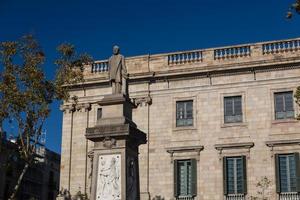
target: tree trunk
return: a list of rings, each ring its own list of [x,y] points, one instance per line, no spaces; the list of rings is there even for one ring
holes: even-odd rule
[[[26,163],[22,171],[22,172],[19,177],[16,185],[9,199],[10,200],[15,200],[16,196],[17,193],[20,186],[22,180],[24,176],[24,175],[26,172],[29,166],[29,165],[30,164]]]

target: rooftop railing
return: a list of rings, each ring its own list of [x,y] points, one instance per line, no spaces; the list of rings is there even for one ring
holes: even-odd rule
[[[91,72],[93,73],[97,73],[106,72],[108,71],[108,60],[103,60],[105,61],[97,61],[92,64]]]
[[[173,65],[189,63],[201,62],[202,60],[202,51],[191,51],[187,52],[173,54],[169,54],[168,57],[168,63],[169,65]]]
[[[207,66],[218,65],[223,66],[223,64],[239,63],[257,61],[277,59],[288,57],[293,57],[297,56],[300,60],[300,38],[295,38],[295,39],[266,42],[232,46],[220,48],[213,48],[200,50],[176,52],[174,53],[147,55],[126,58],[126,63],[127,71],[130,73],[150,71],[161,71],[168,70],[172,68],[176,69],[181,67],[190,66]],[[108,60],[95,61],[91,66],[86,67],[87,72],[86,75],[105,74],[109,71]]]
[[[250,47],[251,49],[250,45],[245,46],[233,47],[227,48],[215,49],[214,52],[214,58],[215,60],[224,59],[233,59],[238,57],[242,57],[251,56],[251,52]]]
[[[294,40],[281,41],[270,43],[266,43],[262,45],[263,50],[263,54],[270,54],[281,53],[291,51],[295,51],[300,50],[300,39],[298,39]]]

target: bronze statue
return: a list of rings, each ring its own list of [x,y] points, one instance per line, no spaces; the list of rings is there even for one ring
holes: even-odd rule
[[[114,46],[113,49],[113,54],[109,59],[108,63],[109,67],[109,79],[112,86],[112,94],[121,94],[121,93],[125,94],[126,92],[126,74],[127,74],[125,65],[125,61],[124,56],[119,53],[120,51],[119,47],[118,46]]]

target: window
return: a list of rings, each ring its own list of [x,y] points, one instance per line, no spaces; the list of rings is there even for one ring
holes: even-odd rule
[[[224,157],[223,160],[223,169],[224,193],[225,195],[240,194],[246,194],[247,190],[246,169],[246,157],[244,156],[241,156],[237,157]]]
[[[191,100],[187,101],[177,101],[176,104],[176,125],[177,127],[186,126],[193,126],[193,101]]]
[[[299,153],[293,153],[291,154],[276,154],[275,157],[276,177],[276,189],[278,193],[285,192],[300,192],[300,178],[299,157]]]
[[[102,117],[102,108],[98,108],[97,111],[97,120],[101,119]]]
[[[174,194],[177,199],[179,199],[185,197],[192,197],[196,196],[197,186],[196,187],[197,173],[196,162],[198,162],[194,159],[189,159],[191,160],[175,160],[174,163]]]
[[[240,96],[232,96],[230,97],[224,97],[224,123],[231,123],[242,122],[242,97]]]
[[[293,97],[293,92],[291,91],[287,92],[284,92],[274,93],[275,105],[275,119],[283,119],[294,118]]]

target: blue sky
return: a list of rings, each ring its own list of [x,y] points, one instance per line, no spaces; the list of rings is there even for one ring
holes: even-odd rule
[[[250,1],[232,0],[110,0],[39,0],[0,0],[0,41],[15,40],[26,34],[34,34],[39,41],[46,54],[45,70],[49,78],[54,77],[55,67],[53,63],[57,55],[55,49],[60,43],[65,42],[74,44],[80,52],[87,52],[95,59],[104,59],[111,55],[111,49],[114,44],[118,44],[121,48],[122,55],[129,56],[152,53],[151,54],[174,51],[204,48],[289,38],[300,37],[300,16],[296,16],[291,20],[285,20],[286,11],[293,0],[254,0]],[[47,147],[60,153],[62,114],[58,109],[59,103],[52,104],[52,113],[45,127],[47,131]]]

